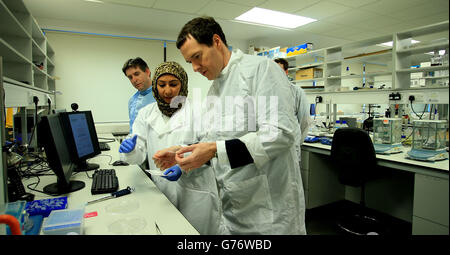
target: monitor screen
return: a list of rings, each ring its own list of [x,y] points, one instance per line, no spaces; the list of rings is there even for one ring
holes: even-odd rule
[[[71,128],[77,152],[79,158],[82,158],[93,153],[94,153],[94,149],[92,141],[91,141],[89,129],[85,114],[68,114],[69,122]]]
[[[63,112],[59,113],[61,117],[61,121],[67,140],[70,150],[72,160],[76,163],[82,162],[89,158],[91,158],[101,153],[97,135],[91,111],[81,111],[79,112]]]
[[[51,115],[47,116],[43,116],[38,125],[38,136],[41,138],[47,159],[49,165],[57,177],[57,182],[44,187],[44,192],[49,194],[56,195],[72,192],[81,189],[85,186],[83,182],[77,181],[70,181],[71,176],[75,166],[71,160],[69,148],[66,142],[59,116],[57,115]]]

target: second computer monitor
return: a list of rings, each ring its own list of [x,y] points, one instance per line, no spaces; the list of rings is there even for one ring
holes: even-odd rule
[[[63,112],[59,113],[61,121],[70,150],[71,151],[72,159],[77,165],[76,171],[85,171],[99,168],[99,164],[86,163],[86,159],[91,158],[101,153],[94,123],[91,111],[80,111],[76,112]]]
[[[86,185],[81,181],[71,181],[72,172],[74,169],[74,165],[70,156],[70,153],[59,117],[58,115],[49,115],[42,118],[39,124],[38,131],[38,136],[42,139],[48,163],[55,174],[57,178],[57,182],[48,185],[44,187],[44,192],[53,195],[58,195],[80,190]]]

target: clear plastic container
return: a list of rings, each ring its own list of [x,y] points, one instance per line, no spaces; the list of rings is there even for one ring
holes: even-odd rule
[[[440,150],[445,148],[447,124],[446,120],[415,120],[413,123],[413,134],[412,147],[413,149],[436,150]]]
[[[402,118],[373,118],[373,128],[374,132],[373,137],[373,144],[397,144],[401,142],[402,128]]]

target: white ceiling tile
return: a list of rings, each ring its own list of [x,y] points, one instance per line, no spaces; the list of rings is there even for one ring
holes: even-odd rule
[[[212,1],[203,8],[196,13],[200,15],[200,16],[205,15],[225,19],[232,20],[247,11],[251,9],[252,7],[240,5],[235,4],[222,1]]]
[[[447,21],[449,20],[449,13],[448,11],[444,11],[444,12],[439,13],[431,16],[419,18],[415,20],[414,19],[414,24],[417,24],[417,26],[422,26],[440,22]]]
[[[301,15],[307,17],[318,19],[322,19],[328,17],[345,12],[351,10],[351,8],[332,2],[324,1],[322,1],[318,3],[306,8],[301,10],[301,11],[296,12],[296,14]]]
[[[415,6],[423,3],[423,1],[421,0],[380,0],[376,2],[375,2],[359,7],[359,9],[365,10],[381,14],[384,14],[394,12],[405,9],[409,7]]]
[[[319,0],[300,0],[302,1],[296,0],[269,0],[257,7],[273,10],[291,13],[295,13],[296,11],[301,10],[321,1]]]
[[[365,32],[361,32],[350,35],[347,35],[346,38],[352,40],[356,41],[363,40],[385,35],[385,34],[379,32],[369,31],[363,31]]]
[[[331,1],[340,4],[350,7],[352,7],[354,8],[362,6],[379,1],[380,0],[329,0]]]
[[[157,1],[155,0],[103,0],[103,2],[110,3],[125,5],[140,7],[147,7],[145,8],[151,7]]]
[[[220,0],[220,2],[225,2],[232,3],[240,5],[250,6],[251,7],[257,6],[265,2],[267,0]]]
[[[370,12],[357,9],[350,9],[352,10],[342,13],[329,17],[323,20],[325,21],[338,24],[348,25],[352,25],[358,23],[364,22],[367,20],[375,18],[380,15],[378,15]]]
[[[436,14],[443,12],[443,10],[442,6],[434,5],[430,5],[429,3],[425,3],[427,4],[424,4],[404,9],[391,14],[399,18],[406,20],[414,20],[418,18],[426,17],[430,17]],[[447,13],[448,15],[448,10]]]
[[[186,13],[190,13],[194,14],[199,10],[205,6],[209,1],[210,0],[191,0],[187,1],[183,0],[157,0],[153,6],[152,8],[170,11],[181,12]]]
[[[329,36],[334,36],[340,38],[344,38],[348,36],[357,34],[365,32],[363,31],[365,30],[356,28],[345,26],[341,26],[341,28],[329,31],[326,34]]]
[[[388,26],[386,26],[382,28],[376,29],[386,34],[399,32],[411,29],[416,27],[420,27],[418,25],[410,23],[411,22],[401,22],[403,23],[398,23],[394,25]]]
[[[308,31],[309,32],[316,33],[320,34],[325,33],[332,30],[340,29],[341,27],[342,26],[338,25],[322,21],[318,20],[320,21],[313,22],[305,25],[298,28],[298,30]]]
[[[404,22],[401,20],[386,16],[379,15],[375,17],[368,19],[363,22],[354,23],[353,25],[354,27],[363,28],[369,30],[374,30],[381,29],[388,26],[393,26],[397,24]]]
[[[159,38],[176,39],[181,26],[194,16],[205,14],[217,17],[229,40],[242,40],[241,45],[251,41],[262,42],[266,45],[292,46],[309,41],[313,42],[316,48],[320,48],[338,45],[347,42],[366,39],[407,30],[432,23],[448,20],[449,7],[448,0],[294,0],[104,0],[105,4],[91,3],[80,0],[23,0],[27,7],[40,24],[44,24],[43,28],[48,28],[127,35],[140,34]],[[230,17],[236,15],[240,8],[249,8],[254,6],[292,13],[297,15],[323,17],[317,21],[289,31],[243,24],[229,21]],[[448,37],[448,32],[431,36]]]

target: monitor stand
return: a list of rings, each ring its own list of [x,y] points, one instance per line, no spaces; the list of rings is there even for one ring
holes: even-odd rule
[[[77,163],[75,169],[72,171],[77,172],[81,172],[94,170],[99,168],[100,167],[99,164],[91,163],[87,163],[87,161],[85,160],[82,161]]]
[[[46,186],[43,188],[44,193],[54,195],[59,195],[68,193],[76,191],[84,188],[85,187],[85,183],[81,181],[76,181],[74,180],[69,182],[69,186],[67,187],[63,187],[57,183],[53,183]]]

